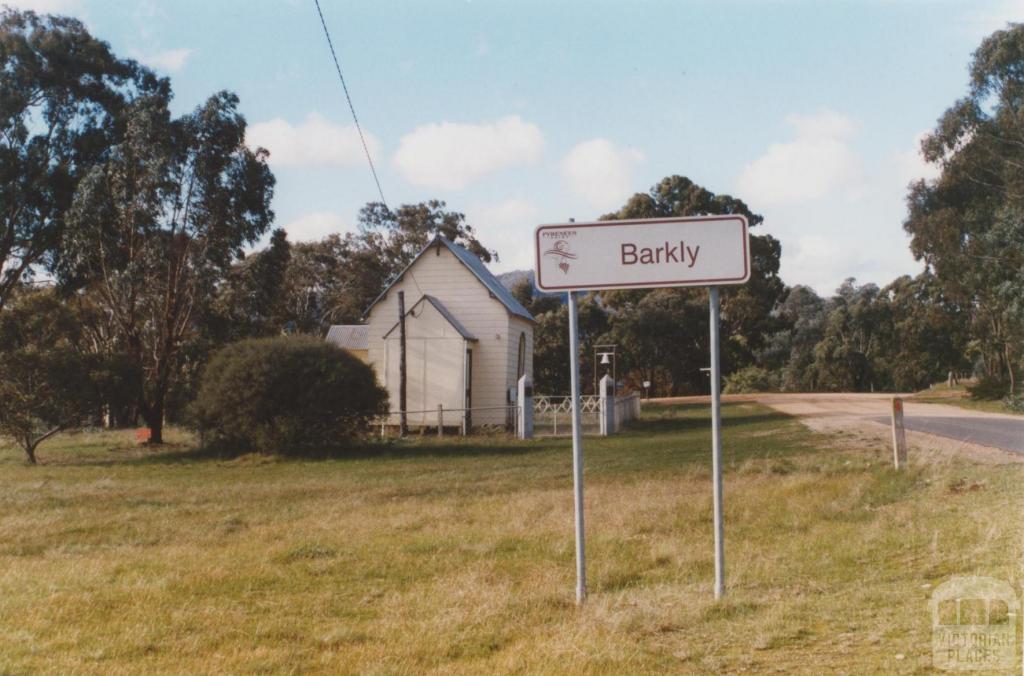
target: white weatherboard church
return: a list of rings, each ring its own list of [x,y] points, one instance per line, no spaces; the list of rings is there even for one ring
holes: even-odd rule
[[[399,363],[400,357],[398,292],[403,290],[406,314],[407,384],[407,411],[427,411],[408,415],[409,425],[436,426],[438,404],[453,412],[445,415],[445,426],[462,425],[464,413],[455,409],[473,409],[468,426],[509,424],[508,395],[523,374],[532,376],[534,318],[475,255],[442,236],[436,236],[370,306],[366,313],[366,355],[380,382],[388,391],[391,412],[399,409]]]

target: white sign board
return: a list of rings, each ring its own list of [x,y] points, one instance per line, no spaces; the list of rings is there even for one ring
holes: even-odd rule
[[[745,217],[738,215],[708,216],[540,225],[535,231],[536,287],[548,292],[561,291],[742,284],[750,278],[750,258],[748,224]]]

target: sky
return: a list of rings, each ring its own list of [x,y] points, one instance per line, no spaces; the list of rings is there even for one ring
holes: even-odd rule
[[[970,55],[986,35],[1024,17],[1024,1],[691,1],[385,0],[320,2],[389,206],[438,198],[466,216],[484,244],[499,251],[495,272],[532,267],[531,233],[537,224],[593,220],[670,175],[680,174],[715,192],[737,196],[766,219],[753,233],[770,233],[782,242],[782,279],[829,295],[847,277],[883,285],[900,275],[920,272],[902,227],[908,182],[937,175],[919,156],[919,143],[945,109],[966,93]],[[379,199],[312,0],[5,0],[11,6],[78,17],[120,55],[133,58],[172,78],[176,112],[188,112],[219,89],[237,92],[248,124],[247,143],[267,147],[277,184],[273,205],[277,223],[296,242],[354,229],[361,206]]]

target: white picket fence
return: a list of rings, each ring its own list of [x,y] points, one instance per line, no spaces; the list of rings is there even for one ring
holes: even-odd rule
[[[410,432],[466,435],[473,432],[467,425],[467,418],[472,420],[474,411],[481,412],[506,411],[507,429],[518,437],[527,438],[534,436],[569,436],[572,432],[572,401],[570,396],[533,395],[523,397],[527,409],[521,409],[518,402],[505,406],[443,409],[440,405],[433,409],[405,411]],[[634,393],[626,396],[613,396],[585,395],[580,397],[581,433],[608,435],[616,433],[627,423],[639,417],[641,409],[641,400],[639,394]],[[390,411],[375,421],[383,438],[397,433],[401,413],[397,411]],[[525,387],[520,391],[529,392]],[[532,416],[524,415],[532,411]]]
[[[562,436],[571,435],[572,425],[571,396],[534,396],[534,415],[533,424],[535,436]],[[635,393],[626,396],[608,397],[608,401],[614,401],[614,414],[611,427],[606,433],[612,434],[618,431],[625,423],[640,417],[640,395]],[[580,399],[581,430],[585,434],[601,434],[602,398],[596,395],[582,395]]]

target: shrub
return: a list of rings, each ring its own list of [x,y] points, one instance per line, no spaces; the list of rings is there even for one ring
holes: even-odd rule
[[[344,350],[320,340],[308,337],[280,337],[244,340],[227,345],[213,356],[202,374],[198,395],[193,407],[195,421],[206,438],[221,446],[230,446],[234,450],[289,454],[307,454],[339,448],[359,433],[371,417],[386,410],[387,392],[378,386],[371,368]]]
[[[1024,413],[1024,397],[1017,395],[1008,395],[1002,399],[1005,408],[1016,413]]]
[[[978,379],[976,383],[972,385],[967,385],[967,389],[972,399],[983,400],[998,400],[1009,394],[1009,382],[1001,377],[990,375],[985,375]]]
[[[122,406],[131,396],[132,374],[124,369],[118,355],[95,354],[84,336],[78,316],[50,290],[19,290],[0,314],[0,433],[10,437],[22,447],[30,464],[37,464],[36,450],[39,444],[61,431],[80,426],[90,418],[97,416],[102,407]]]
[[[725,378],[724,393],[732,394],[780,391],[781,379],[778,373],[756,366],[748,366],[738,370]]]

